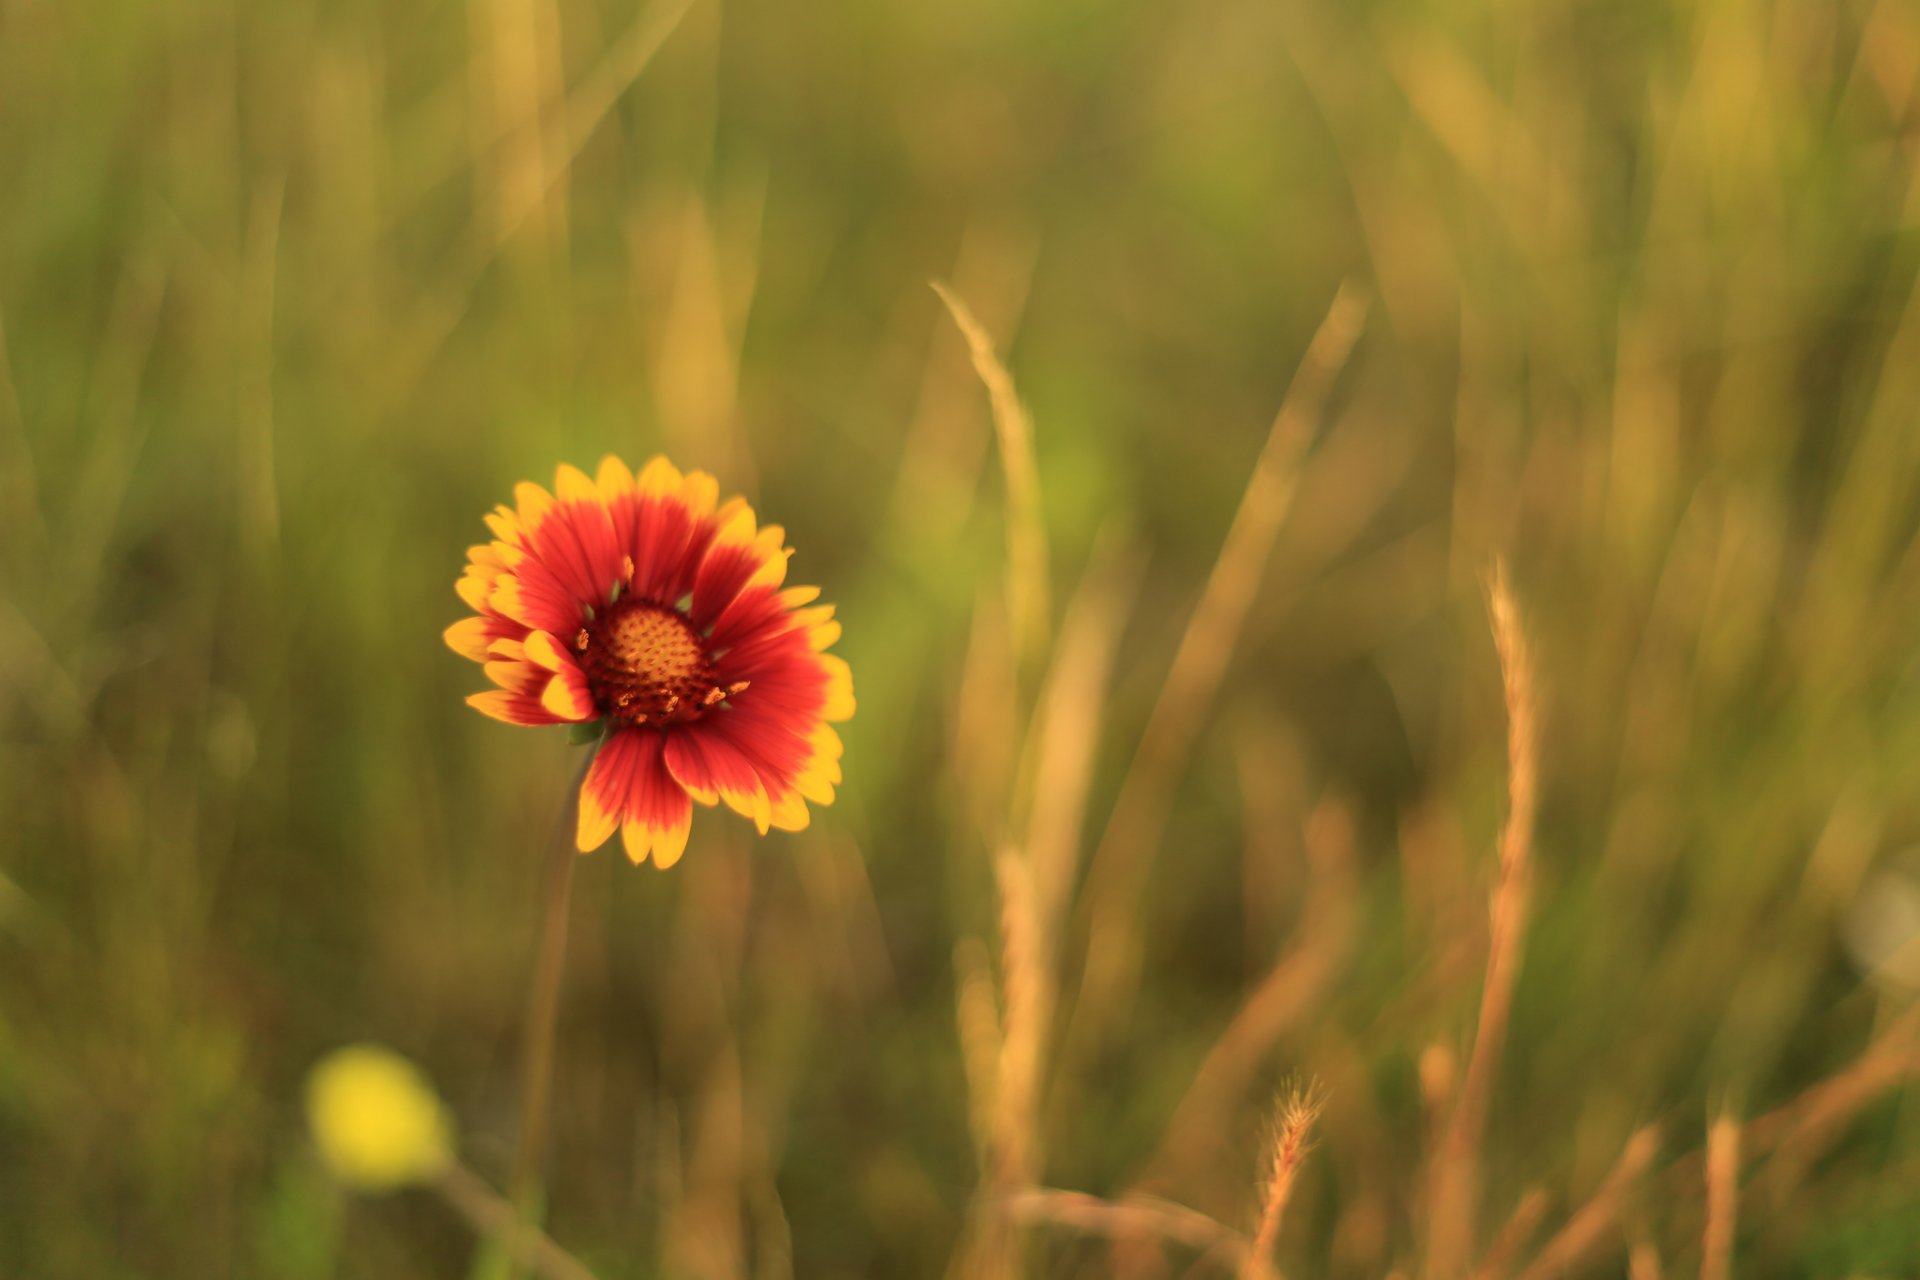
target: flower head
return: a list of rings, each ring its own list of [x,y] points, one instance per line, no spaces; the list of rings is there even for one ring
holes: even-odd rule
[[[817,587],[783,587],[789,555],[781,526],[760,526],[743,499],[718,502],[715,479],[656,457],[637,476],[611,455],[592,478],[568,464],[559,467],[553,493],[532,482],[516,486],[514,507],[498,506],[486,519],[495,540],[469,549],[469,564],[456,589],[476,613],[446,629],[449,647],[482,665],[497,688],[468,698],[479,711],[513,724],[603,724],[605,734],[579,795],[578,848],[591,852],[619,830],[629,858],[670,867],[685,851],[693,802],[725,803],[760,829],[799,830],[809,822],[808,801],[829,805],[840,776],[841,741],[831,726],[855,710],[849,667],[826,650],[841,633],[830,606],[816,605]]]
[[[344,1184],[358,1191],[379,1192],[428,1181],[444,1172],[453,1161],[451,1127],[443,1105],[415,1065],[389,1050],[372,1045],[354,1045],[334,1051],[314,1067],[307,1081],[307,1110],[310,1131],[327,1169]]]

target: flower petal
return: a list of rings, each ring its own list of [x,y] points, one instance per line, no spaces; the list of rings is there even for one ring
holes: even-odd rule
[[[682,473],[663,455],[655,455],[643,466],[636,480],[636,486],[642,493],[660,496],[677,493],[683,481]]]
[[[810,755],[807,763],[794,779],[794,789],[807,799],[822,805],[830,805],[834,798],[834,788],[843,780],[840,763],[843,747],[836,731],[823,722],[809,739]]]
[[[821,712],[822,718],[829,721],[844,721],[851,718],[856,708],[850,666],[836,655],[822,653],[816,657],[826,671],[828,679],[826,703]]]
[[[584,674],[570,663],[568,668],[552,675],[541,696],[541,703],[557,720],[574,723],[585,722],[596,718],[598,714]]]
[[[755,588],[777,589],[783,581],[792,549],[784,547],[785,530],[779,525],[769,525],[756,531],[752,510],[743,504],[718,528],[700,564],[693,586],[690,615],[696,628],[708,628],[739,595]]]
[[[667,736],[655,731],[633,730],[616,736],[635,737],[637,758],[624,805],[621,831],[623,844],[630,859],[637,864],[651,855],[662,870],[678,861],[686,846],[691,822],[691,800],[666,767],[662,758]]]
[[[499,541],[515,546],[523,545],[523,533],[519,518],[516,512],[502,503],[484,517],[485,522]]]
[[[592,852],[606,842],[618,828],[632,784],[631,776],[638,764],[637,733],[618,731],[601,744],[582,784],[578,799],[576,846],[582,852]]]
[[[635,482],[633,474],[624,461],[615,455],[607,454],[601,461],[598,468],[596,478],[601,500],[610,505],[617,499],[630,495],[634,491]]]
[[[628,492],[619,493],[608,500],[615,542],[631,565],[630,587],[635,595],[657,604],[671,606],[692,589],[694,574],[714,531],[713,505],[718,489],[711,476],[696,472],[684,477],[662,457],[649,462]]]
[[[622,578],[624,555],[617,542],[615,527],[597,486],[575,467],[561,466],[555,480],[561,495],[539,521],[528,521],[528,551],[554,579],[565,594],[582,606],[598,607],[606,603],[613,585]]]
[[[523,630],[520,626],[506,619],[485,615],[478,615],[461,619],[450,626],[443,632],[444,641],[456,652],[476,662],[486,662],[492,646],[500,641],[517,638]]]
[[[559,672],[565,669],[576,668],[578,664],[552,633],[545,631],[533,631],[525,637],[525,654],[528,660],[549,672]]]
[[[666,767],[687,793],[704,804],[713,804],[718,797],[737,813],[753,819],[763,835],[771,821],[771,804],[767,789],[753,760],[716,727],[718,720],[711,718],[680,727],[668,736],[665,754]]]
[[[803,831],[810,823],[810,811],[801,793],[794,789],[772,803],[770,813],[771,828],[791,832]]]
[[[691,804],[685,792],[666,769],[662,757],[665,736],[653,729],[628,729],[615,732],[601,746],[580,791],[576,843],[584,852],[600,846],[618,829],[628,858],[637,864],[651,857],[662,870],[678,860],[686,847],[691,821]]]
[[[487,611],[495,580],[491,577],[483,576],[470,571],[456,581],[455,588],[464,603],[477,612]]]
[[[490,717],[512,724],[527,726],[551,725],[556,720],[542,705],[537,697],[495,689],[467,696],[467,703]]]
[[[515,485],[514,494],[517,510],[516,514],[524,534],[531,535],[545,518],[555,502],[552,495],[539,484],[529,481],[523,481]]]

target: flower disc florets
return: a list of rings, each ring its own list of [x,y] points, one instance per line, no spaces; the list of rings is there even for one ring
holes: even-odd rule
[[[595,705],[603,715],[626,725],[686,723],[697,720],[733,693],[744,692],[751,682],[719,683],[700,636],[681,611],[629,598],[618,601],[577,634],[574,644]]]

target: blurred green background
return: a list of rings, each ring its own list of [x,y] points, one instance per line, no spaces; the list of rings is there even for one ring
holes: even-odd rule
[[[1851,1061],[1912,993],[1864,974],[1844,939],[1870,877],[1920,838],[1919,14],[1894,0],[1321,5],[1254,0],[613,5],[600,0],[247,4],[0,1],[0,1274],[29,1278],[464,1275],[474,1242],[425,1192],[351,1202],[327,1183],[304,1137],[299,1091],[310,1062],[345,1040],[394,1044],[438,1083],[480,1174],[507,1176],[542,848],[576,758],[559,732],[508,729],[462,706],[479,673],[441,646],[465,549],[514,482],[612,452],[708,469],[790,532],[793,574],[839,604],[859,696],[839,802],[791,837],[702,811],[684,864],[663,875],[603,852],[579,864],[560,1047],[549,1228],[603,1277],[938,1275],[964,1236],[981,1171],[955,1005],[961,976],[997,955],[993,852],[1006,835],[1022,723],[1047,662],[1005,652],[1003,493],[985,396],[928,280],[949,280],[998,341],[1032,414],[1058,616],[1084,580],[1113,582],[1083,849],[1094,844],[1292,372],[1343,280],[1371,297],[1215,699],[1201,707],[1131,930],[1142,980],[1111,1032],[1058,1059],[1045,1100],[1043,1182],[1113,1196],[1138,1183],[1241,1227],[1255,1211],[1262,1120],[1287,1074],[1318,1076],[1331,1102],[1280,1245],[1289,1275],[1378,1276],[1418,1260],[1428,1084],[1465,1045],[1477,1005],[1506,746],[1481,574],[1504,552],[1535,648],[1544,718],[1534,920],[1485,1142],[1483,1238],[1538,1184],[1562,1217],[1592,1192],[1636,1126],[1663,1125],[1662,1161],[1594,1263],[1614,1275],[1637,1243],[1685,1274],[1699,1261],[1698,1149],[1711,1114],[1761,1115]],[[1920,1117],[1898,1087],[1866,1099],[1799,1170],[1754,1169],[1735,1255],[1752,1274],[1908,1274],[1920,1247]],[[1172,1170],[1154,1154],[1202,1059],[1278,960],[1292,985],[1203,1151]],[[1105,1246],[1036,1226],[1023,1247],[1031,1274],[1107,1273]],[[1331,855],[1300,834],[1316,812],[1343,833]],[[1062,1035],[1085,937],[1068,935]]]

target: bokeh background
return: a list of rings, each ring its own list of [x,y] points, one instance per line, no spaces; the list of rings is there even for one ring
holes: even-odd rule
[[[577,867],[547,1225],[602,1277],[932,1276],[977,1253],[994,1139],[977,1057],[1007,990],[995,853],[1022,843],[1037,786],[1067,867],[1056,1008],[1032,1133],[1038,1182],[1114,1198],[1140,1188],[1250,1230],[1267,1115],[1287,1079],[1318,1078],[1329,1101],[1279,1243],[1290,1276],[1418,1272],[1434,1125],[1475,1023],[1508,762],[1483,575],[1504,554],[1534,653],[1542,724],[1533,919],[1486,1131],[1478,1244],[1537,1186],[1550,1232],[1593,1194],[1635,1130],[1660,1125],[1660,1153],[1585,1259],[1597,1274],[1700,1261],[1700,1151],[1711,1116],[1760,1117],[1861,1061],[1912,1004],[1886,954],[1912,932],[1914,890],[1888,877],[1920,835],[1920,302],[1916,302],[1920,14],[1895,0],[1064,3],[436,0],[412,5],[2,0],[0,44],[0,1274],[38,1278],[468,1275],[476,1242],[426,1191],[354,1200],[329,1182],[303,1132],[301,1081],[332,1046],[373,1039],[412,1056],[448,1101],[468,1164],[497,1183],[509,1167],[542,852],[579,749],[472,713],[476,671],[442,646],[464,550],[514,482],[613,452],[709,469],[790,531],[794,575],[839,604],[859,696],[839,802],[796,836],[701,812],[685,862],[665,875],[602,851]],[[1734,1258],[1749,1274],[1908,1275],[1920,1250],[1920,1139],[1907,1052],[1793,1152],[1748,1164]],[[1295,368],[1343,283],[1366,307],[1350,357],[1327,371],[1240,624],[1172,759],[1137,887],[1099,913],[1092,856]],[[950,281],[1003,353],[1031,415],[1053,595],[1038,627],[1009,630],[1003,479],[985,392],[929,280]],[[1011,1249],[1030,1275],[1182,1272],[1191,1260],[1035,1222]],[[1110,1009],[1075,1025],[1083,957],[1103,940],[1132,958]],[[1061,688],[1075,731],[1036,785],[1043,693]],[[1181,1109],[1211,1052],[1214,1102]]]

